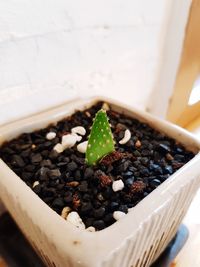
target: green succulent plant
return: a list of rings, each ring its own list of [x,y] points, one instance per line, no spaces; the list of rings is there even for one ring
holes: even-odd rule
[[[92,165],[96,165],[98,161],[106,155],[109,154],[115,150],[113,137],[111,129],[106,112],[106,111],[102,109],[97,112],[97,113],[94,120],[89,137],[86,153],[86,163],[91,166]]]

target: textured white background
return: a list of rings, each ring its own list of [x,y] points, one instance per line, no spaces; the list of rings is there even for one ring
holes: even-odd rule
[[[159,79],[160,69],[165,61],[164,50],[167,38],[167,32],[171,17],[174,1],[169,0],[62,0],[0,0],[0,106],[1,110],[0,123],[28,114],[59,103],[74,95],[77,91],[81,94],[105,94],[138,106],[144,108],[155,85]],[[181,2],[181,6],[191,0],[176,0],[175,2]]]

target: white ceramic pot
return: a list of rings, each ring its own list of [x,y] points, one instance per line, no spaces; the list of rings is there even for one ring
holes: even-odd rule
[[[149,266],[160,254],[175,234],[200,184],[200,152],[193,159],[175,173],[144,199],[125,216],[120,220],[109,227],[101,231],[93,233],[77,229],[72,225],[64,220],[55,212],[50,208],[2,161],[0,159],[0,196],[5,205],[17,223],[32,245],[48,266],[71,267],[125,267],[129,266],[140,267]],[[134,109],[111,100],[97,97],[90,99],[78,99],[67,104],[40,114],[10,124],[0,128],[0,143],[13,138],[24,132],[31,132],[42,127],[46,126],[50,123],[55,122],[71,114],[78,109],[83,109],[90,106],[99,100],[103,100],[109,102],[114,110],[121,111],[128,115],[136,118],[147,123],[177,140],[193,151],[198,152],[200,148],[200,144],[191,134],[184,130],[163,120],[160,120],[148,114]]]

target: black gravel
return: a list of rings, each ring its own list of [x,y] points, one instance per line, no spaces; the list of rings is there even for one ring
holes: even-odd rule
[[[188,151],[180,144],[176,141],[153,129],[148,125],[137,120],[128,117],[111,110],[107,112],[112,126],[112,130],[116,143],[116,152],[107,157],[95,167],[89,167],[85,164],[84,155],[78,152],[75,145],[72,149],[66,149],[63,153],[59,154],[53,150],[54,145],[61,141],[62,136],[67,133],[74,127],[80,125],[86,128],[87,133],[80,142],[87,140],[92,119],[103,104],[99,103],[89,109],[82,112],[78,111],[73,115],[57,123],[46,128],[30,133],[24,133],[17,138],[8,142],[4,143],[0,149],[0,156],[15,173],[46,203],[60,215],[63,208],[69,206],[72,210],[77,211],[87,227],[94,226],[97,230],[101,230],[115,222],[112,215],[114,211],[118,210],[127,213],[129,208],[133,207],[162,183],[172,174],[194,157],[194,153]],[[117,192],[113,192],[112,187],[112,182],[121,178],[125,185],[124,189]],[[124,132],[127,128],[131,131],[132,135],[131,139],[124,145],[119,145],[118,141],[123,137]],[[57,134],[56,138],[50,141],[46,140],[46,135],[50,130]],[[39,185],[33,186],[34,181],[39,181]]]

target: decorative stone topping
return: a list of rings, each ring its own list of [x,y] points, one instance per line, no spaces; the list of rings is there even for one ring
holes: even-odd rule
[[[56,137],[56,133],[54,132],[49,132],[48,134],[47,132],[46,139],[48,140],[52,140]]]
[[[40,184],[39,181],[36,181],[34,182],[32,187],[34,188],[36,186]]]
[[[85,229],[85,225],[77,212],[73,211],[74,212],[70,212],[67,217],[67,221],[71,223],[75,226],[80,229]]]
[[[54,150],[58,153],[62,153],[64,150],[63,146],[61,146],[63,145],[59,143],[55,145],[53,149]]]
[[[87,228],[86,227],[86,231],[91,232],[95,232],[97,230],[92,226],[91,226]]]
[[[78,134],[82,136],[84,136],[86,133],[86,131],[84,127],[80,126],[77,126],[71,129],[72,134],[73,133]]]
[[[75,136],[77,142],[80,142],[82,140],[82,136],[79,135],[75,133],[72,133],[73,136]]]
[[[124,134],[124,137],[118,142],[121,144],[125,144],[129,141],[131,137],[131,133],[129,129],[127,129]]]
[[[140,148],[142,144],[141,144],[140,140],[137,140],[135,144],[136,149],[137,148]]]
[[[110,110],[110,107],[109,106],[105,101],[102,106],[102,109],[106,111]]]
[[[77,150],[81,153],[86,153],[88,142],[89,141],[85,141],[77,145]]]
[[[66,219],[71,210],[71,208],[69,207],[64,207],[61,213],[61,217],[65,219]]]
[[[77,140],[77,135],[69,134],[62,136],[62,141],[61,143],[64,149],[70,148],[74,146],[76,144]]]
[[[92,117],[91,116],[91,115],[87,110],[85,113],[88,118]]]
[[[114,192],[116,192],[122,190],[124,188],[124,184],[122,180],[120,179],[121,180],[114,181],[112,185],[112,188]]]
[[[81,141],[82,137],[83,136],[80,136],[74,133],[70,133],[72,134],[63,135],[62,138],[62,139],[61,143],[56,144],[53,149],[54,150],[58,153],[62,153],[65,149],[73,147],[76,143],[77,142]]]
[[[121,211],[114,211],[113,213],[113,217],[116,221],[119,220],[127,214]]]

